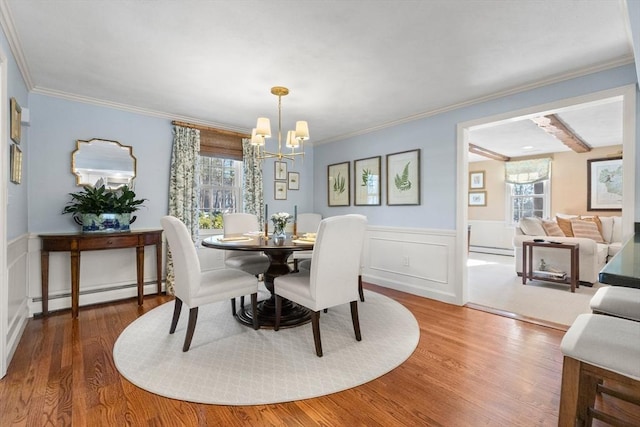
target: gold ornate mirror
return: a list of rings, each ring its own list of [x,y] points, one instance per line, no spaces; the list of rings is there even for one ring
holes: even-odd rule
[[[116,141],[97,139],[85,140],[77,140],[77,148],[72,154],[72,172],[76,177],[76,184],[93,186],[99,179],[103,180],[106,188],[116,189],[124,185],[130,185],[136,175],[136,159],[132,153],[132,147],[122,145]]]

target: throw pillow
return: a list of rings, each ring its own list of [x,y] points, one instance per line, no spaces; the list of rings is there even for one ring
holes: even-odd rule
[[[604,242],[604,237],[601,219],[596,215],[593,216],[582,216],[581,215],[580,220],[594,222],[596,225],[601,236]]]
[[[598,230],[597,226],[594,222],[574,219],[571,223],[574,237],[578,237],[587,238],[591,239],[599,243],[604,243],[602,236]]]
[[[572,229],[571,221],[570,219],[562,218],[558,216],[556,216],[556,220],[559,226],[566,237],[574,237],[574,235]]]
[[[604,217],[599,217],[602,225],[602,234],[603,238],[606,244],[612,242],[613,223],[614,223],[613,217],[608,217],[602,216]]]
[[[565,235],[562,230],[555,221],[542,220],[542,225],[546,233],[546,235],[550,236],[561,237],[565,237]]]
[[[542,222],[540,218],[534,217],[525,217],[520,220],[519,225],[525,235],[536,236],[545,236],[546,234],[544,229],[542,226]]]

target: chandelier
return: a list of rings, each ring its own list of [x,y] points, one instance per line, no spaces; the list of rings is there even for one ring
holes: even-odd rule
[[[289,93],[289,89],[281,86],[276,86],[271,88],[271,94],[278,96],[278,153],[266,151],[265,144],[265,140],[271,137],[270,119],[262,117],[258,118],[256,126],[252,131],[251,138],[251,144],[258,147],[258,158],[261,160],[268,158],[276,158],[279,160],[285,159],[294,160],[295,156],[304,156],[304,141],[309,139],[309,133],[307,121],[297,121],[295,130],[288,130],[285,144],[292,151],[283,153],[282,146],[282,126],[281,99]]]

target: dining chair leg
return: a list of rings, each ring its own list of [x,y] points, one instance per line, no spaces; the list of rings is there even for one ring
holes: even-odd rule
[[[236,317],[236,301],[235,297],[233,298],[231,298],[231,304],[232,312],[232,316]]]
[[[362,277],[360,274],[358,277],[358,289],[361,303],[365,301],[362,283]]]
[[[320,315],[320,311],[313,311],[311,314],[312,326],[316,353],[318,357],[323,357],[322,349],[320,331],[319,323]]]
[[[357,301],[352,301],[350,302],[352,321],[356,338],[357,341],[361,341],[361,334],[359,322],[358,312]]]
[[[175,332],[180,315],[182,306],[182,302],[179,298],[175,297],[174,311],[169,333],[172,334]]]
[[[258,316],[257,303],[257,293],[252,293],[251,297],[252,317],[254,330],[258,330],[260,328]]]
[[[275,295],[275,313],[274,330],[277,331],[279,330],[280,322],[281,318],[282,304],[282,297],[278,295]]]
[[[189,350],[190,346],[194,333],[198,315],[198,306],[190,309],[189,313],[189,317],[187,330],[183,347],[183,352],[187,352]]]

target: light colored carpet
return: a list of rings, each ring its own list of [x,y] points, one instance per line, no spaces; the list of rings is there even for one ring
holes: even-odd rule
[[[359,315],[363,341],[355,340],[348,304],[332,308],[326,313],[321,314],[320,325],[324,356],[320,359],[315,353],[311,324],[289,329],[256,331],[240,324],[232,317],[229,301],[201,307],[191,348],[187,353],[182,352],[188,310],[184,307],[176,332],[172,336],[168,333],[174,305],[172,301],[154,309],[136,320],[125,329],[115,343],[113,353],[116,366],[122,375],[134,384],[146,390],[166,397],[201,403],[232,405],[248,405],[284,402],[320,396],[348,389],[370,381],[390,371],[405,361],[415,351],[419,338],[419,328],[415,317],[404,306],[385,296],[365,290],[366,301],[359,304]]]
[[[476,304],[544,321],[570,326],[579,314],[590,313],[589,304],[590,299],[601,284],[597,283],[592,287],[580,286],[575,293],[571,293],[569,285],[558,284],[540,281],[528,281],[526,285],[522,285],[522,278],[516,275],[512,257],[496,256],[490,256],[479,254],[472,254],[468,262],[469,301]]]

